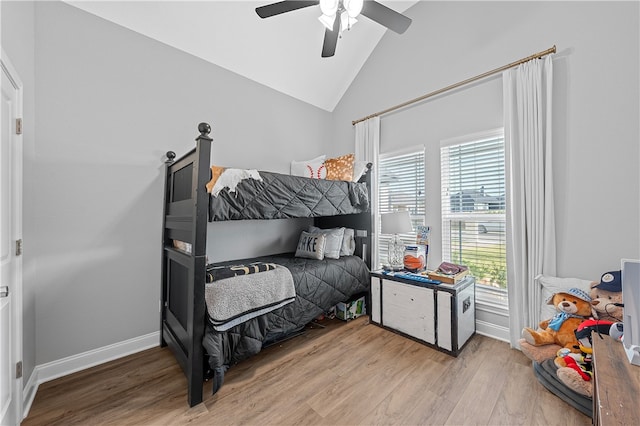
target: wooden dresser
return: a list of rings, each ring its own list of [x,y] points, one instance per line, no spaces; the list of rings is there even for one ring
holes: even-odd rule
[[[594,333],[592,337],[594,378],[593,413],[593,425],[640,425],[640,366],[631,365],[627,358],[622,344],[605,335],[601,337]]]

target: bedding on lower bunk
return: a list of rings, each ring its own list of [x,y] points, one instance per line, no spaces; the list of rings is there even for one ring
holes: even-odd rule
[[[252,267],[244,266],[221,267],[208,269],[207,276],[214,274],[224,277],[205,284],[205,299],[210,323],[216,331],[225,331],[236,325],[255,317],[272,311],[294,301],[296,294],[292,276],[288,269],[282,266],[269,263],[258,263]],[[234,272],[238,275],[228,275]]]
[[[213,393],[217,391],[222,384],[225,371],[232,365],[260,352],[263,346],[301,330],[309,323],[338,303],[345,301],[354,295],[368,292],[369,272],[365,263],[358,256],[344,256],[337,259],[316,260],[296,257],[291,253],[264,257],[241,261],[227,262],[222,264],[260,262],[273,263],[283,266],[291,273],[296,295],[292,302],[264,314],[250,319],[223,331],[217,331],[210,322],[202,342],[208,357],[208,364],[214,375]],[[267,273],[261,271],[258,275]]]
[[[227,188],[219,192],[218,196],[210,195],[209,200],[209,221],[257,219],[280,219],[284,218],[330,216],[361,213],[367,211],[369,207],[368,191],[366,183],[318,179],[259,171],[260,180],[251,178],[240,180],[232,191]]]

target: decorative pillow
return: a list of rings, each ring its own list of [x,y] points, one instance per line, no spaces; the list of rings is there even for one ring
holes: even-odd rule
[[[354,154],[349,154],[325,160],[324,165],[326,169],[326,180],[335,180],[352,181],[354,165]]]
[[[314,234],[304,231],[301,233],[295,256],[296,257],[308,258],[322,260],[324,257],[324,253],[326,241],[326,238],[324,234]]]
[[[354,182],[358,182],[362,176],[363,176],[367,169],[367,165],[368,163],[369,162],[365,161],[356,160],[355,162],[354,160],[353,172],[353,176],[352,181]]]
[[[345,257],[345,255],[350,256],[354,255],[356,246],[355,237],[355,230],[351,228],[345,228],[343,242],[340,255]]]
[[[308,232],[314,234],[321,234],[325,235],[326,240],[325,244],[324,253],[324,257],[329,258],[336,259],[340,258],[345,228],[321,229],[314,226],[310,226]]]
[[[541,299],[542,305],[540,311],[540,321],[551,318],[558,312],[553,305],[548,305],[547,302],[555,293],[568,291],[571,288],[579,288],[589,294],[592,281],[575,278],[561,278],[550,276],[540,275],[535,278],[541,284]]]
[[[224,167],[217,166],[213,165],[215,166],[211,166],[211,173],[212,177],[210,181],[206,184],[207,192],[211,193],[214,186],[221,174],[223,173],[225,169]]]
[[[324,164],[325,159],[327,155],[322,155],[313,159],[304,161],[292,161],[291,164],[290,174],[296,176],[318,179],[324,179],[326,176],[326,170]]]
[[[344,228],[322,229],[314,226],[310,226],[307,232],[314,233],[325,233],[329,232],[334,231],[344,230],[344,232],[341,243],[339,256],[350,256],[354,254],[355,250],[355,230],[351,228]],[[329,240],[327,240],[325,251],[325,257],[330,257],[326,254],[329,246]]]

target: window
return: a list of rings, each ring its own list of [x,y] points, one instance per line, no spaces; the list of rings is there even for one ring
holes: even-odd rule
[[[414,230],[417,225],[423,225],[425,218],[425,161],[424,148],[420,147],[399,153],[382,154],[379,156],[378,169],[378,218],[382,214],[398,210],[409,210]],[[388,262],[388,248],[392,235],[379,235],[377,248],[379,262],[383,264]],[[415,244],[416,236],[414,232],[411,234],[399,234],[404,244]]]
[[[441,145],[442,212],[442,246],[443,260],[468,266],[481,288],[506,295],[507,278],[506,273],[505,180],[505,150],[503,129],[446,142]]]

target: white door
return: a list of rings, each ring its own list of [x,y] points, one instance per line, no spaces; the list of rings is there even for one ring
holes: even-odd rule
[[[17,250],[16,241],[22,238],[22,225],[21,221],[22,209],[22,167],[21,126],[16,120],[21,114],[22,85],[3,50],[0,65],[2,69],[0,115],[1,113],[0,178],[0,425],[12,425],[20,423],[22,419],[22,381],[21,374],[17,374],[18,364],[22,356],[22,320],[21,316],[22,266],[21,257]]]

